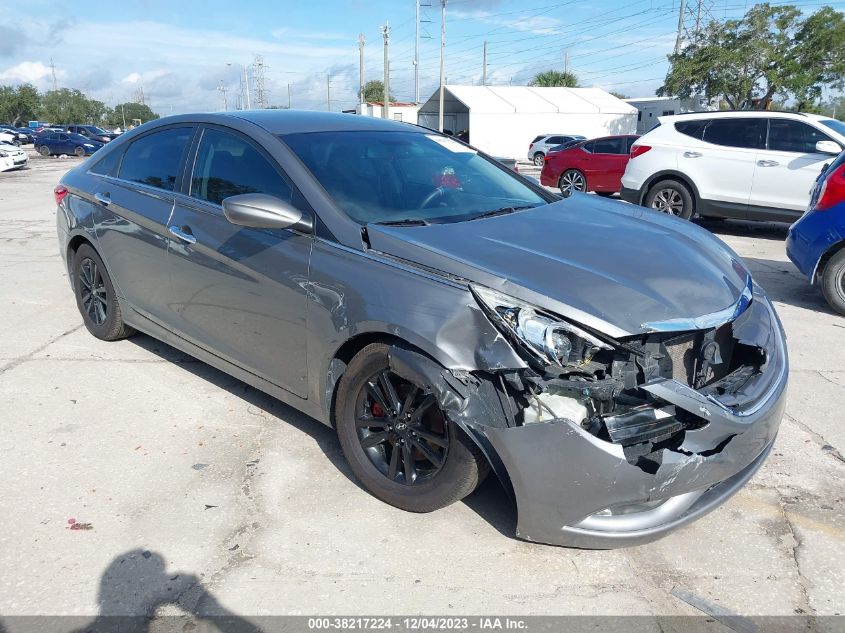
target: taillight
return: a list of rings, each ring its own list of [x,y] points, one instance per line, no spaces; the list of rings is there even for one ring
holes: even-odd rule
[[[826,210],[844,201],[845,201],[845,165],[842,165],[824,178],[818,195],[816,203],[811,210],[818,211]]]
[[[534,144],[533,142],[529,144],[529,148],[527,149],[531,150],[533,148]]]
[[[68,193],[68,189],[62,185],[57,185],[54,189],[54,194],[56,205],[60,205]]]
[[[631,148],[630,153],[630,159],[635,158],[647,152],[651,149],[651,146],[634,144]]]

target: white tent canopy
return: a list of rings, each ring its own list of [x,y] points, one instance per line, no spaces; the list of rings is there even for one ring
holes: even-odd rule
[[[529,143],[539,134],[579,134],[589,138],[614,134],[635,134],[637,119],[637,109],[599,88],[580,88],[508,86],[480,86],[446,85],[444,97],[444,128],[456,133],[469,129],[469,143],[492,155],[514,158],[526,158]],[[420,107],[418,123],[437,129],[439,110],[439,89]]]

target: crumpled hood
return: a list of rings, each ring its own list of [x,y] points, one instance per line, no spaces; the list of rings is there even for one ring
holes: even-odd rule
[[[738,256],[710,232],[690,223],[644,208],[577,193],[565,200],[512,214],[459,223],[399,227],[367,225],[371,248],[429,268],[476,282],[530,302],[616,337],[648,331],[646,324],[677,319],[693,319],[724,310],[738,302],[750,275]]]

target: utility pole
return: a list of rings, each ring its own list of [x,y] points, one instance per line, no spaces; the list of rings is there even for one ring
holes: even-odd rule
[[[413,62],[414,68],[415,98],[415,103],[420,103],[419,78],[419,51],[420,29],[420,0],[415,0],[415,39],[414,58]]]
[[[227,98],[226,94],[229,88],[224,84],[223,80],[220,80],[218,85],[217,90],[221,92],[222,96],[223,104],[223,110],[226,111],[228,110]]]
[[[680,0],[678,22],[675,47],[674,52],[676,55],[680,53],[683,41],[683,35],[685,20],[685,0]]]
[[[327,74],[327,111],[331,112],[331,105],[330,82],[331,78],[329,74]]]
[[[250,109],[250,91],[249,80],[246,65],[242,64],[243,78],[243,82],[244,86],[243,91],[243,96],[245,107],[246,109]]]
[[[568,50],[564,50],[564,72],[568,74],[569,72],[569,61]]]
[[[288,82],[287,86],[288,102],[288,108],[290,111],[291,107],[291,86]]]
[[[52,77],[52,85],[53,91],[58,91],[58,85],[57,81],[55,65],[51,56],[50,60],[50,64]]]
[[[444,58],[445,56],[446,14],[446,4],[447,0],[441,0],[441,36],[440,59],[440,74],[439,105],[438,128],[442,134],[444,127],[445,74]]]
[[[359,49],[359,102],[361,105],[361,114],[364,114],[364,104],[365,102],[364,95],[365,73],[364,60],[365,37],[363,33],[359,33],[358,39]]]
[[[482,85],[487,86],[487,43],[486,39],[483,43],[483,58],[482,81]]]
[[[384,93],[382,111],[382,118],[387,119],[389,118],[389,104],[390,100],[389,83],[389,42],[390,28],[387,22],[381,29],[384,41],[384,83],[383,81]]]
[[[261,109],[267,108],[267,91],[265,87],[264,74],[265,67],[263,57],[262,55],[256,55],[254,59],[253,68],[253,73],[256,96],[256,106]]]

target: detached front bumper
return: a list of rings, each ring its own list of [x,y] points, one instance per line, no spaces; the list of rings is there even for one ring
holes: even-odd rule
[[[734,324],[735,336],[766,351],[766,362],[759,373],[732,396],[705,395],[671,379],[658,379],[640,387],[659,399],[704,419],[708,424],[695,430],[686,430],[683,442],[675,449],[664,448],[649,454],[648,466],[627,458],[622,446],[598,438],[565,419],[517,427],[497,428],[474,425],[473,431],[483,433],[510,478],[518,510],[517,536],[526,540],[585,548],[612,548],[648,543],[690,522],[722,504],[753,476],[770,452],[783,414],[788,374],[788,361],[783,330],[768,300],[758,289],[750,307]]]

